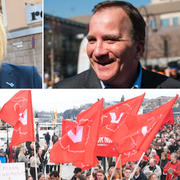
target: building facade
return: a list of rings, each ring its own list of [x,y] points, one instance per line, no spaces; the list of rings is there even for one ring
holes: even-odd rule
[[[78,60],[79,48],[81,42],[83,38],[87,33],[87,24],[76,22],[75,21],[49,15],[45,14],[44,17],[44,67],[45,79],[50,81],[48,86],[51,86],[54,82],[55,77],[58,76],[61,80],[77,74],[77,64]]]
[[[14,1],[8,0],[0,0],[0,4],[1,6],[0,11],[1,11],[7,26],[8,33],[7,34],[8,43],[7,48],[7,55],[3,62],[14,64],[30,66],[36,66],[41,76],[42,74],[42,20],[43,16],[42,7],[42,0],[30,0],[27,2],[23,0],[18,0]]]

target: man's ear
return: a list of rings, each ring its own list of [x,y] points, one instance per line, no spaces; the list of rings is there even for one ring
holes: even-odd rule
[[[141,40],[137,42],[136,56],[135,58],[139,60],[141,57],[144,51],[145,42],[142,40]]]

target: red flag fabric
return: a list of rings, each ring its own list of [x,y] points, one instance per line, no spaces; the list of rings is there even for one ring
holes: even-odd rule
[[[144,98],[145,94],[145,93],[141,95],[136,97],[119,103],[104,109],[103,114],[101,120],[101,126],[99,132],[99,140],[97,145],[96,154],[97,156],[114,157],[119,157],[118,150],[117,146],[118,147],[117,143],[114,142],[111,137],[113,136],[116,141],[123,137],[128,133],[128,129],[123,125],[125,122],[127,117],[131,114],[137,114],[139,110],[141,104]],[[123,129],[120,133],[117,129],[119,128]]]
[[[173,114],[173,110],[172,107],[168,114],[165,120],[162,125],[163,126],[166,124],[170,124],[174,125],[174,118]]]
[[[6,122],[10,124],[15,127],[14,128],[11,143],[10,142],[10,147],[20,144],[24,142],[31,141],[35,141],[34,130],[33,114],[32,107],[31,91],[29,90],[21,90],[16,94],[5,104],[1,110],[0,115],[1,113],[1,118]]]
[[[99,165],[99,162],[97,158],[95,158],[95,162],[94,160],[93,165],[87,165],[86,163],[86,165],[82,162],[75,162],[73,165],[77,167],[81,168],[82,171],[84,171],[96,166],[98,163]]]
[[[71,121],[62,119],[62,137],[77,125],[76,122]]]
[[[27,97],[28,91],[24,90],[21,90],[13,96],[10,100],[5,103],[0,112],[0,119],[1,119],[12,126],[15,126],[25,109],[26,106],[27,108]]]
[[[127,118],[126,123],[127,127],[129,131],[128,135],[126,136],[118,142],[119,144],[118,150],[119,154],[128,153],[126,152],[135,151],[133,152],[138,151],[146,152],[154,138],[158,131],[162,125],[173,105],[179,96],[177,94],[176,97],[167,103],[151,112],[146,114],[136,115],[132,115]]]
[[[92,165],[93,165],[95,161],[96,156],[95,155],[95,149],[97,144],[99,129],[100,119],[102,114],[103,100],[104,99],[101,99],[89,108],[82,113],[80,113],[77,119],[77,125],[66,134],[56,143],[54,145],[51,151],[50,156],[50,162],[57,163],[82,162],[85,164]]]

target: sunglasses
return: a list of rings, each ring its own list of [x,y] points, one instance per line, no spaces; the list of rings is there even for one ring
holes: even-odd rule
[[[97,170],[99,169],[95,169],[93,170]]]
[[[171,67],[169,68],[174,69],[178,70],[178,67]]]

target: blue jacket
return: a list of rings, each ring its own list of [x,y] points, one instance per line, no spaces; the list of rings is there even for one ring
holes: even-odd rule
[[[6,158],[0,154],[0,162],[2,163],[6,163]]]
[[[0,88],[42,88],[42,79],[37,70],[35,66],[25,66],[2,63],[2,65],[0,73]]]

